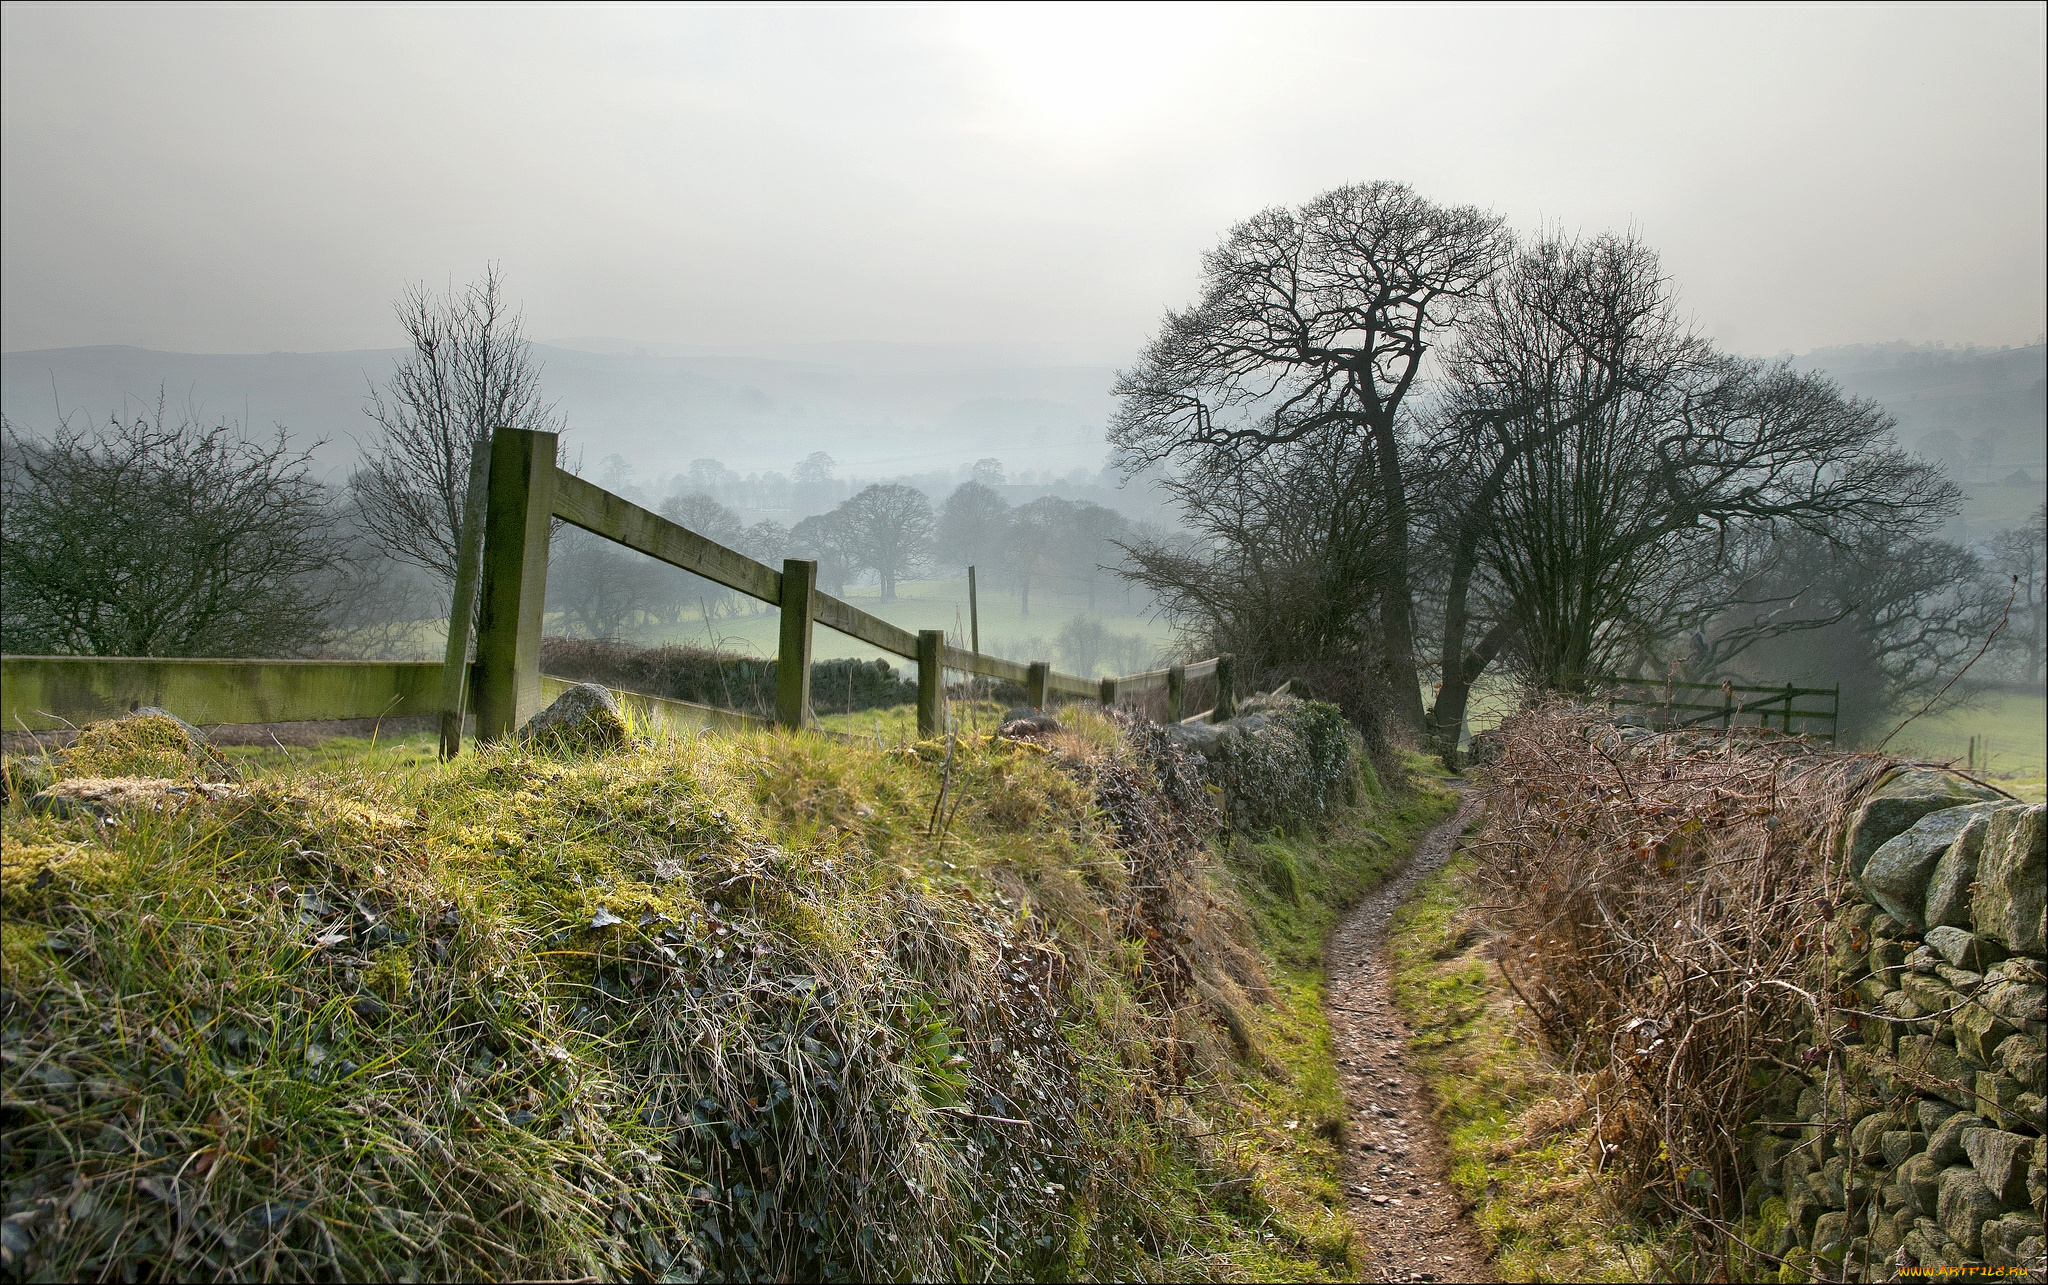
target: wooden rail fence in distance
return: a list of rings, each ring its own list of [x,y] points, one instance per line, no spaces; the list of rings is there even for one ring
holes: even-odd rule
[[[813,625],[821,624],[919,665],[918,726],[922,737],[941,731],[945,695],[941,675],[948,669],[1020,685],[1033,708],[1047,708],[1059,698],[1115,701],[1164,689],[1169,721],[1183,721],[1186,683],[1214,676],[1218,691],[1214,708],[1196,716],[1222,721],[1235,713],[1234,660],[1228,655],[1122,677],[1091,680],[1056,672],[1045,661],[1019,663],[952,646],[939,630],[908,631],[816,589],[816,562],[789,558],[779,572],[558,468],[555,435],[500,428],[494,435],[490,457],[476,651],[468,686],[479,739],[505,739],[560,691],[561,680],[540,674],[539,663],[551,524],[556,518],[780,609],[775,723],[792,729],[813,722],[809,691]],[[413,716],[442,713],[441,662],[358,662],[69,657],[5,657],[0,666],[0,720],[8,729],[51,730],[117,715],[142,704],[161,706],[193,723],[248,723]],[[756,717],[624,690],[618,694],[644,716],[674,725],[709,728],[762,724]]]
[[[1724,731],[1741,726],[1770,727],[1774,721],[1787,736],[1793,733],[1795,720],[1801,724],[1800,733],[1834,746],[1837,739],[1841,688],[1804,688],[1793,685],[1765,686],[1626,679],[1595,674],[1586,680],[1596,689],[1602,689],[1610,712],[1619,708],[1642,709],[1644,722],[1660,731],[1715,726]],[[1719,700],[1696,700],[1685,693],[1715,693]],[[1798,705],[1805,698],[1812,698],[1804,709]]]

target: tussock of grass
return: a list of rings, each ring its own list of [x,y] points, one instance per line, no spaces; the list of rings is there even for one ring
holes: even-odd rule
[[[1651,1278],[1655,1230],[1631,1218],[1608,1179],[1595,1171],[1591,1120],[1575,1085],[1527,1036],[1510,994],[1485,956],[1482,930],[1471,910],[1470,858],[1460,856],[1428,878],[1396,915],[1389,944],[1396,998],[1410,1026],[1415,1065],[1435,1096],[1450,1150],[1452,1183],[1469,1204],[1502,1279],[1514,1281],[1631,1281]]]
[[[440,766],[413,743],[240,755],[232,791],[100,819],[27,810],[17,794],[0,816],[0,1009],[8,1269],[34,1276],[507,1277],[1333,1278],[1355,1270],[1330,1146],[1343,1120],[1306,943],[1439,806],[1366,789],[1324,843],[1277,838],[1296,871],[1284,897],[1233,852],[1217,863],[1180,778],[1128,729],[1077,710],[1045,746],[974,737],[890,748],[771,733],[655,740],[592,758],[497,746]]]

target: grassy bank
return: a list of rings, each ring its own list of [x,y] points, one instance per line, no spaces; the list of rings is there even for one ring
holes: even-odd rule
[[[0,1006],[8,1268],[34,1276],[215,1275],[415,1278],[816,1276],[1338,1278],[1355,1269],[1331,1148],[1341,1120],[1309,945],[1405,842],[1442,812],[1441,800],[1363,782],[1328,834],[1219,846],[1189,832],[1146,762],[1109,722],[1081,714],[1047,747],[974,739],[953,753],[765,733],[655,741],[597,757],[491,748],[442,766],[412,742],[238,754],[232,782],[132,789],[127,803],[30,811],[16,790],[0,815]],[[73,777],[165,772],[157,750],[100,743],[57,767]]]
[[[1397,912],[1390,941],[1396,997],[1412,1032],[1414,1064],[1432,1090],[1449,1143],[1452,1183],[1469,1206],[1504,1281],[1630,1281],[1656,1278],[1653,1233],[1629,1217],[1594,1164],[1599,1147],[1592,1118],[1584,1112],[1576,1085],[1527,1036],[1511,992],[1488,960],[1465,880],[1471,861],[1458,856],[1423,883],[1416,896]]]

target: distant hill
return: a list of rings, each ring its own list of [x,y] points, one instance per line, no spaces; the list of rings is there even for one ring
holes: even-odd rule
[[[591,464],[619,454],[648,482],[710,457],[738,471],[783,470],[813,451],[830,452],[844,475],[877,475],[949,469],[987,455],[1001,458],[1014,476],[1027,470],[1049,475],[1102,467],[1114,357],[1068,345],[850,343],[713,348],[577,337],[536,348],[544,364],[543,384],[569,422],[569,450]],[[160,387],[173,406],[193,405],[208,417],[227,415],[258,429],[282,423],[299,439],[325,439],[317,458],[336,476],[345,472],[370,428],[362,413],[366,388],[386,377],[399,350],[218,355],[168,353],[123,346],[98,346],[0,354],[0,410],[26,428],[49,429],[61,410],[91,419],[155,404]]]
[[[1880,401],[1897,418],[1902,443],[1928,457],[1944,459],[1963,479],[1989,481],[2018,467],[2037,472],[2048,464],[2048,346],[2041,343],[2011,348],[1953,347],[1897,343],[1824,348],[1792,359],[1800,369],[1827,371],[1851,393]]]

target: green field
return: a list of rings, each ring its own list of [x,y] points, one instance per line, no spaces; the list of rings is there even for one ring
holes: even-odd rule
[[[1059,654],[1056,641],[1061,629],[1076,617],[1094,616],[1110,634],[1143,638],[1145,646],[1125,656],[1104,656],[1084,678],[1132,672],[1152,667],[1157,653],[1171,645],[1171,630],[1163,623],[1123,612],[1123,594],[1105,589],[1091,614],[1084,597],[1034,594],[1031,615],[1025,616],[1015,593],[987,590],[980,592],[980,639],[984,652],[1017,660],[1047,659],[1070,673],[1069,662]],[[908,630],[942,628],[956,645],[967,646],[970,632],[966,581],[962,579],[898,583],[896,600],[884,603],[876,586],[849,587],[845,600],[880,618]],[[626,640],[646,644],[670,643],[703,646],[736,653],[773,656],[778,646],[779,615],[772,609],[705,621],[701,618],[675,626],[660,625],[625,630]],[[884,659],[899,665],[904,659],[820,625],[814,633],[814,658]]]
[[[1937,761],[1953,760],[1960,766],[1968,762],[1970,737],[1980,737],[1977,762],[1986,775],[2027,798],[2041,798],[2048,773],[2048,699],[2042,695],[1995,692],[1981,695],[1960,706],[1915,720],[1895,737],[1887,750]]]

